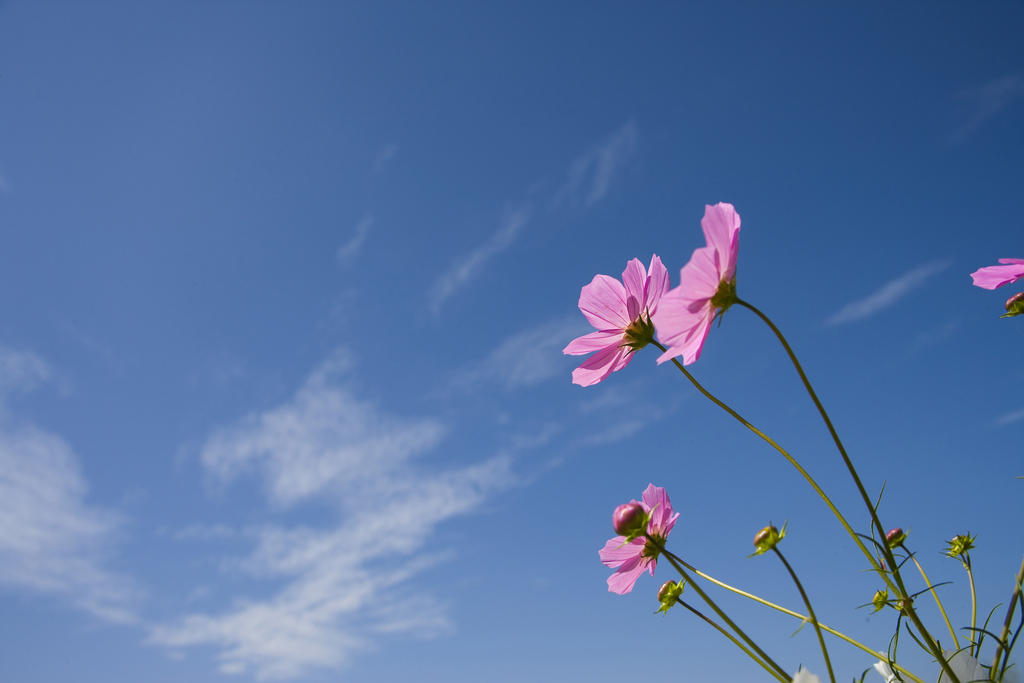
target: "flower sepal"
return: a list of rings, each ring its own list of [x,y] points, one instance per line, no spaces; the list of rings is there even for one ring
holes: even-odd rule
[[[968,533],[964,535],[958,535],[948,542],[949,546],[944,553],[948,557],[955,558],[975,548],[974,542],[977,536],[972,536]]]

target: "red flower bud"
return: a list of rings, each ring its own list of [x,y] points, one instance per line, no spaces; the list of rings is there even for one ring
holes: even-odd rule
[[[613,528],[617,534],[624,536],[628,536],[641,530],[647,521],[647,516],[643,507],[638,503],[635,502],[618,506],[613,513]]]
[[[887,533],[885,537],[887,545],[891,548],[901,545],[906,538],[906,535],[902,529],[897,527],[897,528],[892,529]]]

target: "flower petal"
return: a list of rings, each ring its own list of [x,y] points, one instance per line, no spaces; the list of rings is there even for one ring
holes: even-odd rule
[[[618,567],[631,558],[641,554],[644,546],[644,539],[639,538],[629,543],[625,543],[627,537],[621,536],[617,536],[607,542],[604,548],[599,551],[599,555],[603,564],[610,568],[614,568]]]
[[[571,355],[583,355],[608,348],[612,346],[616,347],[620,346],[624,336],[622,330],[602,330],[579,337],[572,341],[563,351],[564,354]]]
[[[1006,264],[1024,264],[1024,259],[1008,258],[998,258],[999,263]]]
[[[1012,265],[992,266],[982,268],[971,274],[974,285],[985,289],[992,290],[1007,284],[1013,283],[1024,276],[1024,263],[1013,263]],[[998,259],[1002,262],[1015,262],[1019,259]]]
[[[670,277],[667,270],[657,255],[653,255],[648,272],[645,306],[652,314],[655,311],[660,300],[671,288]]]
[[[738,251],[738,241],[740,226],[740,218],[733,205],[723,202],[712,206],[706,205],[705,214],[701,222],[703,230],[708,246],[713,248],[716,253],[715,259],[719,277],[719,281],[729,281],[734,276]]]
[[[688,365],[699,359],[703,345],[709,333],[717,309],[711,306],[709,299],[696,301],[686,298],[681,288],[676,288],[664,296],[660,302],[654,318],[654,322],[660,342],[669,349],[657,359],[659,364],[678,356],[683,356],[683,364]]]
[[[582,386],[590,386],[604,380],[613,372],[623,368],[631,361],[633,353],[631,348],[610,346],[594,354],[572,372],[573,383]]]
[[[579,308],[590,323],[598,330],[619,329],[625,329],[630,323],[626,303],[626,293],[622,284],[617,280],[608,276],[599,274],[594,277],[591,283],[582,288],[579,303]]]
[[[649,559],[637,555],[636,557],[621,565],[618,570],[609,577],[607,581],[609,587],[609,591],[622,595],[630,592],[639,576],[647,567]]]
[[[645,294],[647,279],[647,274],[643,265],[638,259],[634,258],[627,265],[622,275],[622,281],[625,287],[627,311],[630,322],[634,321],[638,318],[644,307],[646,298]]]

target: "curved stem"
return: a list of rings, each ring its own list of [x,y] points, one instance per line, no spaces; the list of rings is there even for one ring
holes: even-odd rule
[[[704,388],[693,376],[677,359],[673,357],[672,362],[703,395],[727,412],[739,422],[765,441],[776,450],[799,472],[822,499],[869,561],[874,569],[894,592],[898,591],[897,586],[892,583],[887,574],[880,566],[874,554],[870,552],[842,514],[816,482],[797,461],[784,449],[773,440],[751,424],[735,411]],[[666,348],[656,341],[651,343],[664,352]]]
[[[835,683],[834,673],[820,626],[817,619],[808,596],[805,591],[794,570],[777,547],[772,548],[786,568],[795,583],[808,610],[809,618],[815,629],[828,671],[831,683]]]
[[[1003,627],[1000,637],[997,643],[996,651],[990,671],[994,679],[999,662],[1004,650],[1004,644],[1007,640],[1015,609],[1017,600],[1021,593],[1022,582],[1024,584],[1024,561],[1023,559],[1021,567],[1015,578],[1016,582]]]
[[[759,658],[731,634],[721,626],[699,611],[677,597],[676,602],[681,605],[716,629],[731,641],[752,659],[756,662],[782,683],[790,683],[789,679],[784,677]]]
[[[805,622],[809,620],[809,617],[771,602],[760,597],[729,585],[697,569],[669,551],[664,551],[666,555],[673,559],[695,574],[724,589]],[[887,660],[887,655],[874,650],[868,646],[826,625],[819,622],[819,626],[825,631],[871,655],[883,660]],[[926,683],[921,679],[899,665],[895,665],[892,667],[918,683]]]
[[[675,561],[674,556],[666,553],[663,544],[648,534],[645,534],[647,540],[666,556],[670,563],[717,615],[768,664],[784,677],[788,677],[788,673],[765,653],[741,628],[732,621],[686,572],[680,564]]]
[[[872,522],[882,539],[886,532],[880,521],[875,508],[828,414],[813,388],[795,354],[782,333],[768,317],[754,306],[738,298],[735,303],[744,307],[753,312],[765,322],[775,334],[783,346],[826,425],[842,457],[871,516]],[[940,647],[921,621],[912,605],[908,604],[905,611],[918,630],[927,645],[953,683],[961,683],[950,667]],[[883,552],[892,569],[892,576],[899,590],[894,589],[901,598],[909,595],[900,575],[899,568],[888,544],[882,543]]]
[[[951,635],[953,639],[956,651],[960,650],[958,639],[940,599],[921,565],[917,559],[915,554],[911,553],[904,545],[903,548],[914,562],[930,591],[945,621]]]

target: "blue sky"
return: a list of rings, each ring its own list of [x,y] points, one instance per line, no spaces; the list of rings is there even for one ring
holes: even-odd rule
[[[732,202],[742,217],[737,290],[781,325],[803,362],[873,492],[887,482],[882,520],[906,528],[962,624],[970,604],[961,570],[937,553],[954,533],[975,532],[981,605],[1005,601],[1024,545],[1021,517],[1024,417],[1023,323],[997,319],[1013,286],[992,293],[972,287],[969,273],[1002,257],[1024,257],[1024,9],[1018,4],[844,4],[466,3],[4,3],[0,20],[0,679],[15,681],[618,681],[640,674],[686,680],[753,680],[764,676],[707,627],[677,611],[653,617],[665,565],[625,597],[608,594],[597,551],[610,535],[610,512],[652,483],[666,487],[681,517],[669,545],[707,572],[795,608],[800,598],[770,557],[745,559],[757,528],[789,519],[787,550],[825,622],[884,649],[894,619],[857,610],[877,588],[836,521],[781,458],[699,395],[650,348],[600,386],[573,387],[564,344],[590,329],[576,307],[580,289],[598,272],[618,277],[629,259],[660,255],[674,279],[697,246],[705,203]],[[733,309],[712,333],[693,374],[798,457],[862,530],[868,523],[826,432],[775,339],[748,311]],[[824,672],[812,632],[749,604],[722,600],[784,665]],[[836,644],[832,655],[842,679],[858,676],[873,660]]]

